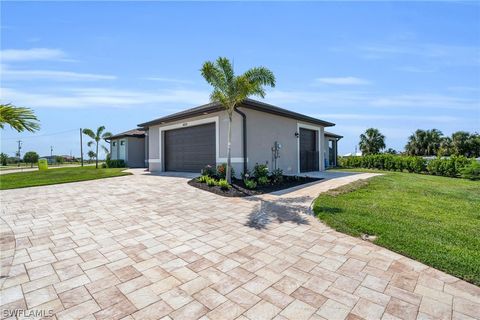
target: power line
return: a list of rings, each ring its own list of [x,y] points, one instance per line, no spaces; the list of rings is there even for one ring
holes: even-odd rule
[[[13,138],[3,138],[0,140],[10,140],[25,139],[41,137],[48,136],[58,135],[66,133],[71,132],[78,130],[79,129],[72,129],[64,131],[54,133],[46,134],[32,136],[28,136],[17,138],[19,137]]]

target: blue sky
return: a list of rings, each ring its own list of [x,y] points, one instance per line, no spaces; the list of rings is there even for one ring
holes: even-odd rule
[[[265,101],[288,109],[337,123],[328,130],[345,136],[338,145],[340,154],[354,151],[359,136],[366,128],[375,127],[385,134],[387,146],[401,151],[408,136],[416,129],[438,128],[448,135],[457,130],[476,131],[480,130],[480,6],[472,2],[336,3],[245,3],[75,2],[1,2],[1,101],[34,108],[41,121],[42,129],[37,134],[17,133],[7,128],[1,132],[2,151],[14,155],[17,139],[23,140],[23,151],[35,150],[42,155],[49,154],[52,145],[56,154],[79,154],[78,128],[105,125],[109,131],[116,133],[133,128],[139,123],[164,115],[208,102],[210,88],[201,77],[199,70],[203,62],[225,56],[234,60],[235,69],[239,73],[253,66],[263,65],[271,69],[277,77],[277,87],[268,91]]]

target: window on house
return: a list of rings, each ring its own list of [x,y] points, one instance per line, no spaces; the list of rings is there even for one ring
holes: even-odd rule
[[[113,142],[112,145],[115,146],[116,146],[116,142]]]
[[[125,141],[120,141],[120,145],[124,145],[125,143]]]

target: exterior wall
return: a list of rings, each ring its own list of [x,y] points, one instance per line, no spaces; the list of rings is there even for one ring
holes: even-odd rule
[[[221,111],[191,118],[149,127],[148,134],[149,138],[148,149],[148,162],[150,171],[164,171],[163,140],[163,133],[167,130],[197,125],[203,123],[216,122],[216,165],[227,161],[227,148],[228,116],[225,111]],[[240,174],[242,170],[241,168],[243,159],[242,156],[242,136],[241,117],[236,113],[233,118],[232,127],[232,163],[237,173]]]
[[[320,170],[324,170],[323,160],[324,140],[324,128],[320,126],[301,122],[294,119],[289,118],[249,109],[243,107],[242,111],[247,115],[247,145],[248,169],[252,170],[256,163],[263,164],[268,163],[270,170],[274,169],[273,166],[272,148],[275,141],[281,144],[280,156],[277,160],[277,167],[283,170],[284,174],[289,174],[294,175],[299,174],[299,140],[294,133],[299,132],[299,128],[303,127],[317,131],[319,158],[321,159],[319,166]]]
[[[126,152],[127,166],[133,168],[143,168],[145,165],[145,138],[133,137],[127,137],[126,145],[127,147]]]
[[[282,169],[284,173],[294,175],[299,174],[299,139],[295,135],[301,126],[317,131],[319,158],[319,170],[324,170],[325,143],[324,130],[322,126],[307,123],[303,123],[293,119],[250,109],[238,108],[247,115],[247,167],[251,171],[256,163],[268,163],[269,168],[273,170],[272,148],[275,141],[281,144],[280,157],[277,161],[277,167]],[[150,127],[148,131],[148,163],[150,171],[164,171],[163,146],[163,135],[166,130],[194,125],[199,123],[216,122],[216,161],[218,165],[227,161],[228,114],[224,111],[213,113]],[[243,171],[243,149],[242,117],[234,112],[232,127],[232,165],[238,177]]]
[[[118,146],[119,142],[118,139],[113,139],[115,140],[111,140],[110,145],[110,149],[111,159],[113,160],[117,160],[118,158]],[[115,147],[114,145],[115,143]]]

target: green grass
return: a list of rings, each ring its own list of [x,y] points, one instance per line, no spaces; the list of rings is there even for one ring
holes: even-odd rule
[[[51,169],[44,171],[36,171],[13,173],[0,175],[0,190],[20,188],[65,183],[99,179],[127,175],[131,174],[123,171],[126,168],[117,168],[97,169],[93,166],[86,167],[81,167],[65,168]]]
[[[393,173],[383,171],[384,176],[379,176],[331,191],[318,197],[314,205],[314,211],[320,219],[336,230],[355,236],[363,234],[375,235],[378,237],[375,243],[480,286],[480,183],[468,180],[406,173]]]

